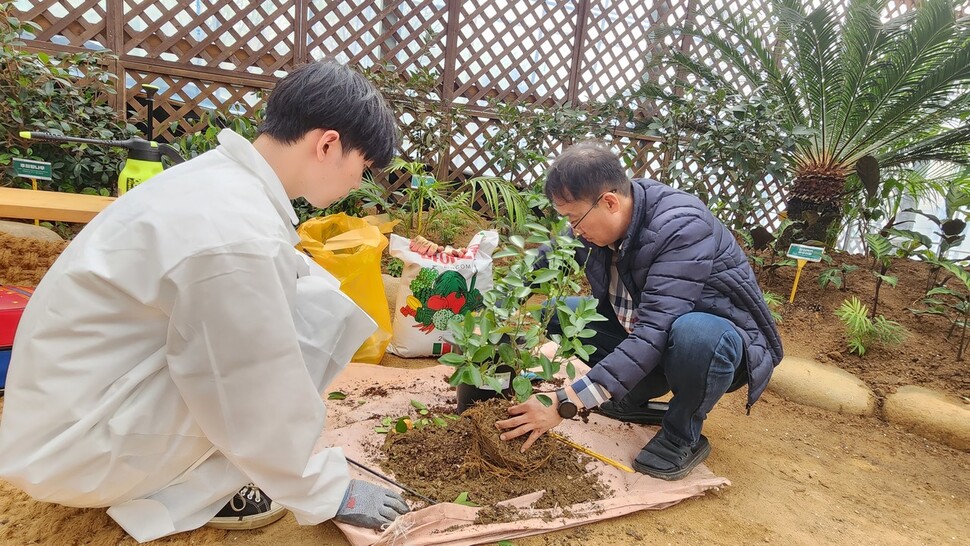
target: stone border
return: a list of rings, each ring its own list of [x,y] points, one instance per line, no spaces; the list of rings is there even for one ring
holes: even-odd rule
[[[878,416],[909,431],[960,450],[970,452],[970,405],[962,403],[935,391],[921,387],[909,386],[900,387],[896,393],[887,396],[880,411],[876,396],[863,381],[849,372],[833,366],[819,363],[809,358],[795,357],[786,357],[775,370],[767,389],[790,401],[839,413],[867,416]]]

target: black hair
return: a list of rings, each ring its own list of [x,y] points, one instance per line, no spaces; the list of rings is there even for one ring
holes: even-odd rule
[[[395,154],[398,144],[397,124],[393,113],[377,88],[362,75],[337,61],[328,60],[310,63],[295,69],[277,83],[267,102],[264,120],[258,131],[283,144],[294,144],[315,128],[338,131],[345,153],[356,149],[378,169],[388,165]]]
[[[629,196],[631,192],[631,182],[617,156],[608,149],[596,142],[587,141],[569,147],[555,159],[547,173],[544,187],[545,195],[552,201],[574,202],[579,201],[592,202],[605,191],[614,191],[620,195]]]

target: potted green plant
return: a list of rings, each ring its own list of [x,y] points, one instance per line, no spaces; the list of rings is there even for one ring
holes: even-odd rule
[[[456,368],[448,381],[458,388],[459,414],[475,399],[497,396],[503,392],[521,402],[533,394],[532,379],[549,380],[565,366],[568,377],[574,378],[573,356],[587,358],[596,348],[582,342],[596,334],[587,324],[606,318],[596,312],[596,302],[586,298],[573,310],[565,302],[564,297],[580,293],[583,266],[576,261],[576,251],[583,245],[567,233],[565,219],[554,219],[542,224],[533,222],[525,225],[529,236],[512,235],[507,246],[495,254],[495,259],[512,258],[506,273],[497,275],[492,289],[484,293],[484,306],[480,311],[456,317],[448,324],[458,351],[441,356],[440,362]],[[554,316],[558,318],[563,334],[546,337],[546,330]],[[539,351],[547,339],[557,343],[555,351]],[[544,404],[552,404],[549,396],[539,395]]]

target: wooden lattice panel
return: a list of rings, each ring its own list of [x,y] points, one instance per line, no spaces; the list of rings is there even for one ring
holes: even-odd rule
[[[48,0],[39,2],[17,2],[16,7],[22,9],[21,19],[34,22],[42,28],[35,38],[37,41],[97,49],[108,47],[106,35],[106,17],[105,0]]]
[[[673,5],[667,0],[619,0],[611,2],[592,2],[585,28],[578,98],[580,102],[604,101],[635,89],[645,74],[651,61],[662,55],[665,45],[669,46],[669,39],[658,41],[652,37],[662,21],[666,22],[674,9],[686,12],[683,1]]]
[[[659,145],[656,141],[633,138],[625,136],[614,136],[608,140],[612,150],[620,157],[628,169],[628,174],[635,178],[649,178],[656,179],[662,168],[663,160]]]
[[[415,0],[376,2],[369,0],[348,0],[326,1],[315,0],[308,3],[307,21],[308,25],[307,40],[308,54],[310,59],[335,58],[344,63],[368,67],[378,64],[388,64],[400,70],[418,68],[433,69],[440,74],[444,72],[445,33],[448,17],[444,2],[431,0]]]
[[[455,94],[464,97],[470,102],[484,105],[483,99],[514,100],[549,105],[566,103],[569,83],[573,46],[577,21],[577,2],[570,0],[552,0],[544,2],[519,2],[499,3],[492,0],[461,1],[461,7],[456,68]]]
[[[189,65],[200,65],[259,74],[273,74],[279,70],[287,70],[293,66],[293,31],[295,23],[293,3],[251,2],[244,0],[208,0],[196,2],[163,3],[152,0],[124,0],[125,19],[124,32],[125,53]]]
[[[134,82],[128,97],[128,108],[132,111],[131,120],[141,122],[147,118],[146,108],[136,97],[137,92],[144,83],[157,86],[161,89],[155,97],[156,109],[162,109],[169,123],[156,124],[155,133],[156,138],[162,141],[169,142],[174,140],[169,125],[173,121],[179,121],[183,131],[193,132],[205,128],[197,122],[203,109],[216,110],[233,114],[251,116],[261,103],[259,88],[217,83],[138,72],[128,72],[127,76]],[[160,117],[156,111],[156,120]]]

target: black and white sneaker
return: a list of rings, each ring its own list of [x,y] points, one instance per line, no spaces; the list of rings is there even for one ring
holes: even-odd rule
[[[230,500],[206,525],[213,528],[233,530],[247,530],[259,528],[270,524],[285,516],[285,509],[275,503],[258,488],[253,484],[249,484],[239,490]]]

